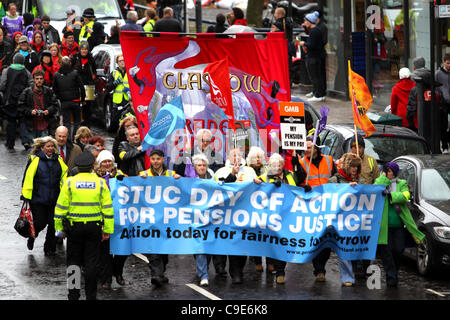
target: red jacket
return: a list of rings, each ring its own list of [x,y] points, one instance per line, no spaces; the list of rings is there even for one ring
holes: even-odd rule
[[[70,58],[79,52],[79,46],[75,41],[73,44],[72,48],[68,48],[65,41],[63,41],[60,47],[62,56],[67,56]]]
[[[402,124],[404,127],[408,127],[408,122],[406,117],[407,111],[408,98],[411,90],[415,85],[415,82],[409,79],[410,78],[406,78],[398,81],[396,85],[393,87],[391,97],[391,113],[398,116],[402,118]],[[414,122],[417,128],[417,114],[414,119]]]

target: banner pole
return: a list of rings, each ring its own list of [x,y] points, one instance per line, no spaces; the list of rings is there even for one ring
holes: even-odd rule
[[[311,163],[312,163],[312,159],[315,148],[315,144],[317,139],[317,136],[318,128],[320,120],[317,120],[314,135],[313,140],[313,144],[310,157],[309,162],[308,168],[307,175],[305,182],[306,185],[309,179]]]
[[[356,152],[357,150],[356,154],[359,156],[359,147],[357,133],[357,128],[355,122],[354,125],[355,138],[356,146]]]

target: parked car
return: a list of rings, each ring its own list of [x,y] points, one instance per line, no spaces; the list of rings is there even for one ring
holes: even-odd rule
[[[431,154],[430,148],[424,138],[407,128],[387,125],[375,124],[376,132],[369,137],[365,139],[365,153],[375,158],[380,166],[386,162],[388,162],[399,156],[410,154]],[[335,161],[339,160],[343,154],[351,151],[350,140],[355,136],[353,123],[343,125],[327,125],[325,129],[320,133],[321,144],[324,146],[321,150],[323,154],[331,155]],[[363,136],[365,136],[364,132],[358,128],[357,132]]]
[[[405,250],[405,255],[410,257],[416,260],[417,268],[419,273],[425,275],[429,274],[436,270],[442,269],[450,266],[450,155],[409,155],[398,157],[393,160],[400,166],[399,178],[404,179],[408,182],[411,194],[411,198],[408,205],[412,215],[418,227],[426,236],[422,243],[416,248],[409,249]]]
[[[320,119],[320,113],[308,102],[299,97],[295,96],[291,96],[291,101],[294,102],[302,102],[304,103],[305,117],[306,119],[304,120],[308,121],[308,117],[311,116],[311,120],[313,124],[314,128],[316,124],[318,119]]]
[[[116,57],[120,54],[122,54],[122,50],[120,44],[102,44],[95,47],[92,52],[97,68],[96,73],[99,80],[96,82],[96,101],[98,106],[94,112],[94,116],[102,120],[107,130],[111,132],[117,129],[118,124],[112,123],[112,93],[106,89],[108,75],[117,67],[116,62]]]

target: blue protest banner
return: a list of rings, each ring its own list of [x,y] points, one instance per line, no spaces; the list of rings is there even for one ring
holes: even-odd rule
[[[302,188],[285,185],[279,187],[269,183],[258,184],[249,182],[222,184],[209,180],[182,178],[176,180],[170,177],[128,177],[121,181],[111,180],[111,192],[113,199],[115,219],[114,233],[111,237],[111,250],[113,254],[126,255],[134,253],[193,254],[199,253],[233,255],[263,256],[291,262],[300,263],[311,261],[324,247],[330,247],[342,258],[348,260],[364,259],[373,260],[375,256],[381,218],[385,199],[382,195],[383,186],[366,185],[328,184],[314,188],[311,192],[305,193]]]

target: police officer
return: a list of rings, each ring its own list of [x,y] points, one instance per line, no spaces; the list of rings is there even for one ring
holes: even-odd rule
[[[91,35],[93,30],[93,26],[96,18],[94,13],[94,9],[90,8],[88,8],[84,10],[82,15],[84,23],[83,27],[82,27],[79,35],[78,42],[79,43],[82,41],[87,41],[87,40]]]
[[[106,89],[110,91],[114,90],[112,97],[113,106],[113,110],[111,122],[114,129],[118,126],[120,114],[122,113],[120,106],[121,107],[125,106],[129,101],[131,105],[131,102],[128,95],[128,93],[130,90],[123,54],[119,54],[116,58],[116,62],[117,68],[110,73]]]
[[[67,237],[67,259],[68,273],[73,270],[75,274],[81,275],[80,268],[83,264],[85,270],[85,291],[87,300],[95,300],[97,289],[97,268],[101,241],[108,240],[114,229],[114,219],[112,201],[108,187],[105,180],[91,173],[95,159],[91,152],[84,152],[75,158],[75,164],[80,172],[75,176],[68,178],[61,191],[57,201],[54,215],[56,235],[61,238]],[[70,282],[72,275],[70,280],[68,277],[68,300],[78,300],[80,296],[80,288],[75,285],[81,281]]]

